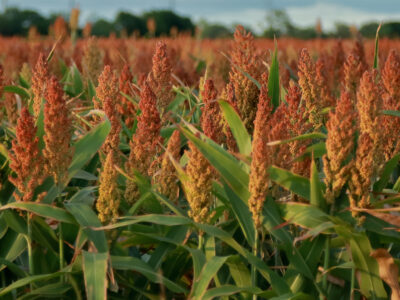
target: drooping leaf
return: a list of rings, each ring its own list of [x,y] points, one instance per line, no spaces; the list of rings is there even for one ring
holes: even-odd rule
[[[227,101],[220,100],[219,103],[224,116],[230,127],[230,128],[238,146],[240,153],[244,155],[250,155],[252,146],[251,145],[251,138],[249,134],[240,117],[231,105]]]
[[[92,300],[98,300],[107,299],[107,292],[106,294],[107,287],[107,267],[108,253],[100,253],[83,251],[83,271],[84,275],[87,299]]]

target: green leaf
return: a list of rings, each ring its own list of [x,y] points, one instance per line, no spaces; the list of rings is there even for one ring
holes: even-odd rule
[[[372,248],[368,238],[365,233],[356,232],[352,232],[343,226],[337,226],[335,229],[338,235],[344,238],[349,243],[351,251],[351,256],[357,269],[359,272],[359,284],[362,294],[369,299],[372,298],[376,298],[387,299],[387,295],[381,279],[379,275],[379,267],[377,261],[370,256]]]
[[[291,223],[308,229],[312,229],[317,227],[323,223],[331,221],[330,216],[325,213],[321,210],[315,206],[303,203],[293,202],[289,202],[287,203],[282,203],[278,204],[279,209],[280,209],[282,217],[287,221]]]
[[[315,206],[319,208],[324,211],[326,210],[326,202],[323,193],[323,186],[320,181],[318,172],[314,159],[312,159],[311,170],[310,191],[310,204]]]
[[[246,265],[239,256],[230,256],[226,263],[227,264],[229,268],[230,274],[234,280],[237,287],[248,287],[252,285],[251,280],[251,275],[247,266]]]
[[[381,22],[378,27],[376,32],[375,43],[374,60],[373,67],[374,69],[378,69],[379,65],[378,66],[379,60],[379,32],[381,28],[382,24]]]
[[[17,94],[24,98],[30,98],[30,94],[29,93],[25,88],[18,86],[4,86],[3,90],[4,92],[13,93]]]
[[[92,241],[99,252],[108,252],[108,246],[106,238],[104,231],[100,230],[93,230],[93,229],[102,225],[97,216],[89,206],[84,204],[74,202],[72,203],[66,203],[65,207],[71,215],[73,215],[76,220],[81,226],[83,230],[90,240]],[[93,228],[88,228],[92,226]]]
[[[218,271],[226,261],[228,257],[221,257],[215,256],[209,261],[205,264],[198,278],[198,280],[193,283],[193,286],[191,294],[191,298],[200,300],[203,299],[204,295],[206,292],[209,284],[212,279],[217,273]]]
[[[55,297],[59,298],[69,290],[71,289],[71,286],[67,284],[63,283],[52,283],[47,285],[46,285],[35,289],[19,298],[17,300],[32,299],[34,295],[35,296],[40,296],[44,298],[51,297],[51,298]]]
[[[107,277],[106,279],[107,271],[107,267],[108,253],[98,253],[83,251],[83,268],[87,298],[87,299],[92,300],[97,300],[106,299],[107,297],[106,293],[107,289]]]
[[[373,191],[377,192],[381,192],[386,186],[389,180],[391,175],[397,166],[400,159],[400,154],[397,154],[386,163],[382,173],[379,180],[374,184]]]
[[[391,116],[400,117],[400,111],[390,110],[382,110],[381,113],[382,114]]]
[[[19,288],[34,282],[41,281],[46,281],[50,279],[58,277],[66,272],[57,272],[55,273],[49,274],[35,275],[26,277],[16,281],[4,288],[0,290],[0,296],[3,296],[10,292],[11,292]]]
[[[10,203],[4,206],[0,207],[0,210],[12,209],[16,209],[28,211],[46,218],[48,218],[67,223],[76,224],[75,219],[67,212],[64,209],[57,207],[45,204],[30,202],[32,203],[26,202],[13,202],[15,203]]]
[[[269,72],[268,83],[268,94],[271,99],[273,107],[275,109],[279,106],[280,102],[280,90],[279,75],[279,71],[278,52],[277,45],[275,39],[275,48],[273,53],[271,57],[271,64]]]
[[[236,294],[244,292],[249,293],[254,295],[258,295],[263,296],[261,295],[262,291],[260,289],[251,287],[250,286],[246,287],[240,287],[232,285],[222,285],[222,286],[209,289],[204,295],[202,299],[203,300],[210,300],[215,298],[218,299],[224,299],[220,297],[229,296]],[[264,299],[264,297],[261,298]]]
[[[26,240],[23,234],[19,234],[12,230],[8,230],[5,236],[1,239],[0,256],[0,257],[6,259],[4,260],[12,262],[24,252],[27,246],[26,241]],[[1,271],[7,266],[0,263],[0,271]]]
[[[143,222],[149,222],[155,224],[169,226],[173,226],[188,225],[193,223],[192,219],[182,216],[166,215],[154,214],[148,214],[146,215],[134,216],[119,218],[122,220],[114,224],[108,225],[97,229],[99,230],[102,229],[114,229],[131,225]]]
[[[273,146],[288,143],[293,141],[297,141],[311,139],[325,139],[327,138],[326,134],[325,134],[318,132],[311,132],[313,133],[309,133],[297,136],[289,139],[283,140],[279,140],[273,141],[268,143],[268,146]]]
[[[100,124],[93,129],[77,142],[76,142],[74,146],[75,152],[70,166],[68,172],[70,179],[73,178],[78,171],[83,168],[86,163],[95,155],[102,145],[111,129],[111,125],[109,120],[105,120]]]
[[[134,257],[116,256],[111,256],[111,263],[113,268],[117,270],[130,270],[135,271],[141,274],[147,278],[151,281],[157,283],[162,284],[170,290],[177,293],[187,293],[187,290],[179,285],[166,278],[156,271],[143,261],[139,259]]]
[[[81,75],[76,65],[71,66],[71,67],[67,77],[66,83],[64,87],[64,91],[71,96],[77,96],[83,93],[83,83]]]
[[[269,167],[269,172],[271,180],[290,191],[299,196],[305,199],[310,201],[310,192],[311,188],[309,179],[293,173],[284,169],[273,166]]]
[[[289,289],[289,287],[285,281],[278,274],[273,271],[259,258],[255,256],[249,252],[237,243],[232,237],[229,233],[219,228],[210,225],[202,224],[195,224],[199,229],[203,231],[209,235],[214,236],[222,241],[238,252],[241,255],[251,264],[255,266],[260,273],[271,285],[277,294],[285,294]]]
[[[248,184],[249,179],[247,174],[240,165],[239,161],[226,151],[203,135],[201,135],[201,139],[197,137],[187,129],[181,127],[180,129],[185,136],[193,143],[219,173],[235,192],[243,199],[249,199]]]
[[[255,229],[254,224],[251,213],[247,205],[232,191],[230,187],[224,184],[224,189],[231,205],[232,209],[245,236],[250,246],[254,247],[255,243]]]
[[[247,156],[251,154],[252,149],[251,138],[249,134],[240,117],[232,106],[227,102],[223,100],[220,100],[219,103],[224,116],[230,127],[230,128],[238,146],[240,153]]]

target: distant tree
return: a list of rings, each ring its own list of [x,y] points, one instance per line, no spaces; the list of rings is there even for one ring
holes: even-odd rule
[[[379,25],[377,22],[372,22],[362,25],[359,31],[362,35],[363,36],[367,38],[374,38],[376,34],[376,31]]]
[[[109,36],[111,32],[113,32],[115,31],[114,24],[108,21],[103,19],[100,19],[93,23],[92,27],[91,34],[95,36]]]
[[[115,30],[119,32],[120,31],[124,29],[125,29],[127,34],[130,35],[135,31],[139,31],[140,35],[144,35],[146,32],[146,25],[145,21],[141,18],[132,14],[125,12],[119,12],[114,22],[114,26]]]
[[[50,24],[49,20],[45,18],[38,13],[34,11],[30,10],[20,10],[17,8],[7,8],[4,13],[0,14],[0,33],[5,36],[22,35],[26,35],[28,31],[31,26],[35,26],[40,34],[47,34],[49,25]]]
[[[400,37],[400,23],[398,22],[389,22],[387,23],[383,23],[382,27],[380,31],[380,36],[385,37],[392,38],[396,38]]]
[[[156,36],[165,35],[169,35],[172,27],[176,27],[179,32],[189,32],[193,33],[195,28],[195,27],[190,18],[180,16],[169,10],[152,10],[154,11],[147,12],[143,14],[143,18],[147,23],[147,20],[151,18],[154,19],[156,27],[155,34]]]
[[[201,20],[198,25],[201,29],[201,37],[204,38],[208,38],[212,39],[219,38],[225,38],[230,37],[232,36],[232,32],[230,29],[223,25],[219,24],[215,24],[209,23],[204,20]]]
[[[335,29],[333,33],[334,38],[335,37],[344,38],[350,38],[351,36],[350,28],[347,24],[338,22],[339,23],[335,23]]]

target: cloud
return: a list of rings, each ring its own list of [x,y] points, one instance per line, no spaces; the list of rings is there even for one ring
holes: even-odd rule
[[[400,11],[389,12],[359,10],[345,5],[330,3],[318,2],[312,5],[301,7],[297,6],[291,7],[287,7],[286,10],[292,21],[295,24],[303,26],[307,26],[314,25],[317,18],[320,18],[324,29],[329,30],[333,29],[336,22],[340,22],[350,24],[360,25],[367,22],[374,21],[386,21],[400,19]]]

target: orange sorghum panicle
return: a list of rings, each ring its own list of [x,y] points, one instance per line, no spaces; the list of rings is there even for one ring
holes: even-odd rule
[[[201,127],[205,135],[214,141],[218,144],[221,144],[223,141],[223,124],[221,116],[221,111],[217,99],[218,93],[214,86],[212,79],[207,79],[204,84],[204,88],[202,92],[202,98],[204,105],[201,110],[202,110],[201,121]]]
[[[124,96],[120,94],[120,100],[117,107],[120,114],[125,120],[125,124],[129,127],[131,127],[135,121],[136,111],[134,104]],[[120,75],[119,80],[119,88],[121,92],[129,96],[133,96],[133,89],[132,85],[133,76],[127,64],[125,64]]]
[[[188,158],[188,162],[186,168],[186,174],[188,178],[187,180],[183,182],[187,200],[190,207],[189,215],[195,222],[202,223],[208,222],[211,216],[210,213],[210,209],[213,203],[212,193],[212,181],[215,173],[207,159],[203,155],[196,147],[193,143],[189,141],[189,151],[185,151]]]
[[[92,37],[88,39],[86,46],[84,50],[84,55],[82,59],[82,66],[84,75],[93,82],[93,84],[97,85],[98,77],[102,71],[103,67],[102,59],[102,55],[96,38]]]
[[[288,104],[288,117],[290,125],[289,126],[292,138],[306,133],[312,129],[312,124],[308,122],[308,118],[305,106],[301,104],[301,92],[300,88],[291,81],[289,84],[288,92],[286,96],[286,101]],[[305,157],[302,161],[297,161],[292,163],[291,170],[295,173],[309,178],[310,165],[311,161],[309,157]],[[293,159],[294,159],[303,154],[307,147],[309,143],[307,140],[297,140],[289,143],[289,148]]]
[[[153,56],[152,60],[153,64],[152,71],[149,73],[148,80],[150,86],[157,98],[157,107],[162,115],[170,103],[173,99],[174,96],[172,90],[171,76],[172,68],[167,52],[167,45],[163,42],[158,42],[156,46],[156,50]]]
[[[16,125],[17,121],[19,117],[18,112],[17,102],[16,95],[12,93],[5,93],[4,96],[4,107],[5,107],[8,120],[12,125]]]
[[[46,89],[46,85],[49,78],[49,74],[47,61],[45,55],[41,52],[36,64],[32,77],[32,90],[34,98],[33,99],[33,107],[35,118],[39,115],[41,109],[42,99],[45,93]]]
[[[156,97],[146,81],[141,92],[141,99],[139,103],[141,114],[138,118],[137,129],[130,142],[130,153],[129,158],[126,164],[126,170],[131,177],[134,177],[134,171],[137,171],[143,175],[147,175],[151,165],[160,149],[160,145],[162,142],[162,137],[160,136],[161,124],[160,116],[156,104]],[[130,203],[137,199],[139,193],[138,188],[134,181],[128,180],[125,195],[126,200]]]
[[[305,100],[305,104],[310,121],[313,125],[315,129],[321,128],[323,120],[321,113],[323,106],[323,102],[319,95],[321,95],[320,88],[317,82],[316,71],[315,65],[312,61],[308,52],[307,49],[302,49],[298,65],[298,70],[299,84],[301,88],[302,92],[303,99]]]
[[[114,168],[117,163],[117,154],[112,149],[107,155],[104,165],[103,169],[100,175],[99,191],[99,195],[98,199],[96,203],[96,208],[99,214],[98,215],[101,222],[106,223],[115,221],[118,216],[118,212],[120,200],[120,193],[117,182],[119,172]]]
[[[335,99],[332,94],[329,83],[329,74],[327,68],[327,64],[326,60],[322,57],[321,57],[317,60],[316,65],[316,80],[320,90],[320,96],[324,107],[333,106],[331,107],[335,106]]]
[[[382,107],[382,90],[380,85],[377,81],[377,76],[378,76],[376,71],[366,71],[363,75],[360,81],[360,85],[359,89],[357,93],[357,108],[359,113],[360,133],[368,133],[375,142],[379,142],[379,133],[380,135],[379,124],[380,119],[379,117],[380,111]]]
[[[40,152],[38,144],[39,140],[36,134],[37,129],[35,125],[33,117],[30,115],[28,110],[24,107],[21,111],[21,115],[16,128],[16,138],[12,142],[12,149],[10,153],[10,167],[17,177],[11,176],[9,178],[10,182],[17,188],[18,192],[14,192],[14,196],[17,201],[29,201],[33,200],[34,192],[35,188],[41,184],[43,180],[43,167],[44,163],[43,158]]]
[[[44,138],[45,145],[44,154],[46,161],[46,173],[54,177],[56,185],[57,184],[63,183],[67,176],[68,168],[72,159],[73,151],[71,147],[72,126],[69,111],[63,91],[57,79],[53,76],[47,83],[46,100],[44,111],[44,129],[45,133]]]
[[[178,177],[174,165],[171,161],[171,158],[179,162],[180,156],[180,150],[181,146],[180,133],[178,130],[175,130],[169,139],[167,148],[162,160],[159,181],[159,192],[166,196],[171,200],[177,199],[179,191],[179,187],[177,183]]]
[[[354,53],[351,53],[347,58],[344,64],[343,69],[343,78],[342,83],[345,91],[349,92],[354,105],[356,102],[356,94],[359,83],[364,71],[365,71],[365,67]]]
[[[384,86],[386,90],[390,95],[390,96],[394,98],[396,102],[400,102],[400,56],[395,50],[391,50],[388,56],[384,67],[382,71],[382,81]]]
[[[400,111],[400,57],[395,50],[391,50],[382,71],[382,81],[386,91],[384,94],[383,102],[383,108],[386,110],[393,110]],[[384,137],[383,148],[384,146],[385,161],[391,159],[394,154],[399,152],[400,148],[399,135],[398,133],[400,129],[400,118],[392,116],[384,115],[382,117],[383,121]]]
[[[262,71],[261,59],[255,54],[256,50],[254,44],[254,38],[250,32],[246,32],[244,28],[241,25],[237,26],[234,36],[235,41],[231,55],[232,63],[231,70],[229,75],[230,81],[233,85],[238,109],[241,117],[247,129],[252,133],[254,126],[254,121],[256,114],[259,94],[259,90],[253,81],[246,76],[243,72],[245,72],[251,76],[256,80],[260,79]]]
[[[53,25],[54,35],[56,39],[59,39],[64,40],[67,36],[67,24],[65,20],[62,16],[58,16],[55,21]]]
[[[262,85],[259,102],[258,103],[256,117],[254,123],[254,131],[252,145],[252,159],[250,173],[249,184],[250,198],[248,202],[249,208],[252,213],[254,222],[256,227],[260,227],[260,216],[266,196],[268,192],[268,168],[271,164],[271,148],[267,145],[270,128],[270,121],[272,110],[271,101],[268,96],[268,92],[266,83]]]
[[[370,197],[371,179],[374,175],[375,164],[373,155],[371,155],[371,150],[374,146],[374,142],[368,133],[362,133],[358,139],[358,144],[356,153],[356,157],[354,165],[351,169],[351,180],[349,181],[350,195],[349,197],[350,201],[350,207],[352,208],[356,207],[365,208],[369,205],[370,201]],[[354,217],[357,214],[353,212]]]
[[[370,202],[370,188],[381,166],[383,160],[382,141],[382,133],[379,126],[380,118],[379,112],[382,105],[382,98],[381,87],[377,79],[377,73],[375,69],[374,71],[367,71],[363,74],[357,94],[357,106],[359,114],[360,133],[354,166],[352,169],[351,181],[349,181],[351,206],[357,205],[359,207],[364,208],[368,206]]]
[[[291,138],[290,125],[290,120],[288,116],[288,110],[287,105],[282,101],[271,117],[270,124],[270,130],[268,133],[268,139],[270,142],[280,140],[285,140]],[[292,157],[291,156],[290,147],[288,143],[285,144],[270,146],[271,163],[281,168],[290,169]]]
[[[338,40],[333,47],[333,51],[332,56],[333,54],[334,74],[334,85],[333,87],[335,91],[340,85],[341,79],[343,76],[343,67],[345,60],[345,53],[343,48],[343,44],[341,40]]]
[[[333,203],[348,179],[353,162],[351,156],[354,150],[354,138],[357,127],[355,122],[356,118],[356,113],[353,106],[349,93],[343,92],[334,112],[329,112],[329,119],[327,123],[328,135],[326,143],[327,154],[323,157],[326,188],[326,199],[329,203]]]
[[[106,65],[104,69],[98,80],[99,84],[96,90],[96,95],[100,102],[95,101],[95,108],[102,108],[110,121],[111,125],[111,130],[107,137],[105,142],[102,147],[103,151],[107,154],[111,149],[115,152],[118,152],[119,148],[119,136],[121,129],[120,118],[117,109],[117,101],[119,98],[117,78],[111,70],[110,66]]]

